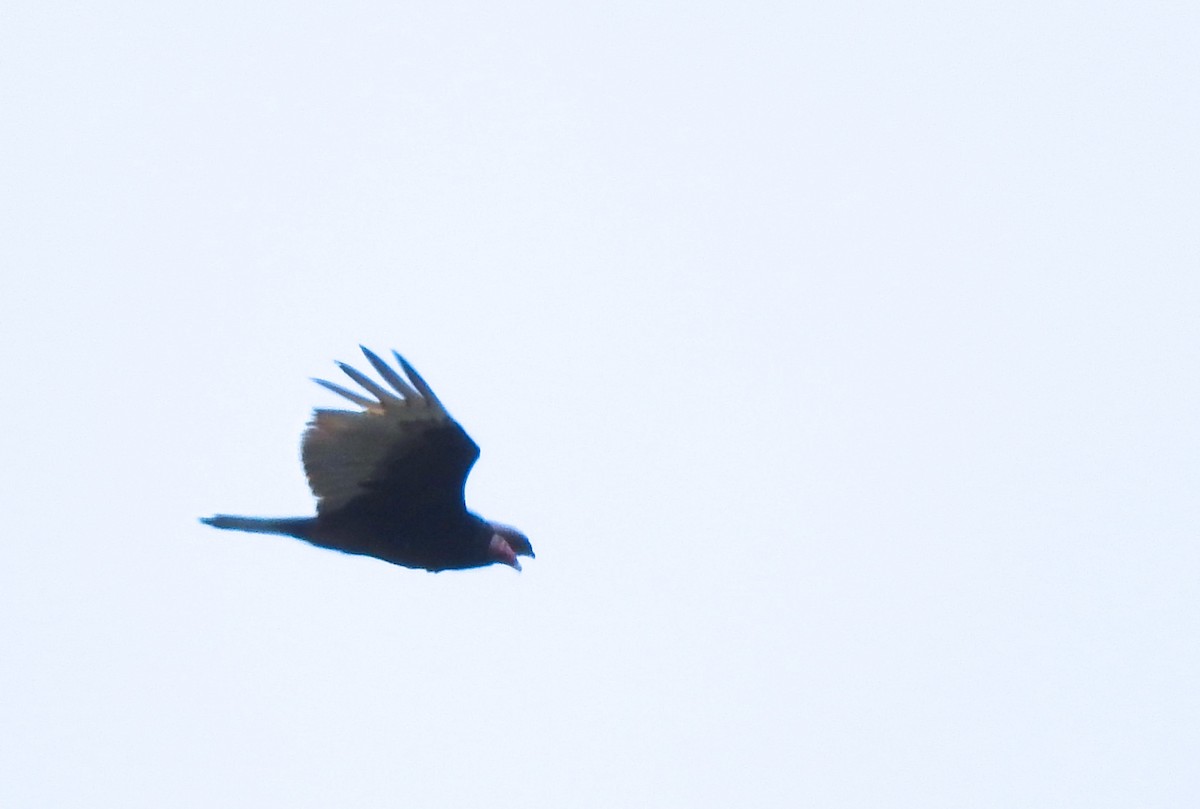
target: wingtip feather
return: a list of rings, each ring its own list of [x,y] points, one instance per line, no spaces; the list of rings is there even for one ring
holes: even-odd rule
[[[389,392],[369,377],[351,366],[340,361],[336,363],[344,373],[368,392],[376,397],[380,403],[385,405],[390,401],[399,401],[397,395]]]
[[[417,391],[382,359],[369,349],[360,345],[360,348],[370,363],[384,380],[395,389],[402,398],[414,398],[420,395]]]
[[[424,379],[397,351],[393,350],[394,355],[402,368],[422,397],[426,398],[431,404],[441,411],[445,412],[445,408]]]
[[[381,405],[377,402],[329,381],[317,378],[312,378],[312,381],[333,392],[368,410],[379,410]]]

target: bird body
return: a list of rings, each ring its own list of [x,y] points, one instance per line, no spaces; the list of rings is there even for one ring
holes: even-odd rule
[[[201,521],[221,529],[292,536],[323,548],[372,557],[401,566],[434,571],[480,567],[500,562],[520,570],[519,556],[534,556],[529,540],[516,529],[488,521],[466,510],[463,488],[480,450],[459,424],[452,419],[425,382],[399,354],[393,354],[406,376],[402,376],[364,346],[362,352],[391,389],[386,388],[350,366],[339,363],[343,371],[373,397],[369,397],[323,380],[313,380],[362,407],[360,411],[317,409],[303,438],[302,457],[309,483],[319,503],[314,518],[261,518],[218,515]]]

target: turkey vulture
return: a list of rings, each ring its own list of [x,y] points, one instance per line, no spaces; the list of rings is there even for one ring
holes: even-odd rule
[[[519,556],[535,556],[528,538],[512,527],[486,521],[467,510],[464,498],[465,481],[480,452],[477,445],[448,413],[425,381],[400,354],[393,352],[407,380],[366,347],[360,348],[391,391],[343,362],[337,365],[374,399],[323,380],[313,380],[361,407],[361,411],[317,409],[302,439],[302,458],[309,485],[318,500],[315,516],[304,518],[258,518],[218,515],[200,520],[216,528],[292,536],[323,548],[373,557],[401,566],[432,571],[478,567],[500,562],[520,570]]]

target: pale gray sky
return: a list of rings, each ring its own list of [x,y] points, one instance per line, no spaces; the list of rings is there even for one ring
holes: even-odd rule
[[[18,807],[826,807],[1182,807],[1200,802],[1200,375],[1200,10],[1185,3],[773,4],[20,3],[0,14],[0,324],[4,349],[4,553],[0,584],[0,805]],[[297,443],[311,406],[337,400],[308,381],[358,357],[357,343],[404,351],[484,449],[467,491],[474,509],[527,530],[539,554],[527,567],[431,575],[313,549],[293,540],[214,532],[195,521],[211,513],[310,514]]]

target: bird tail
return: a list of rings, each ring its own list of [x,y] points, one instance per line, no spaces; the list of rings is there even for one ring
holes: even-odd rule
[[[215,515],[208,518],[201,518],[200,521],[215,528],[265,534],[278,534],[307,539],[313,522],[313,518],[259,518],[228,515]]]

